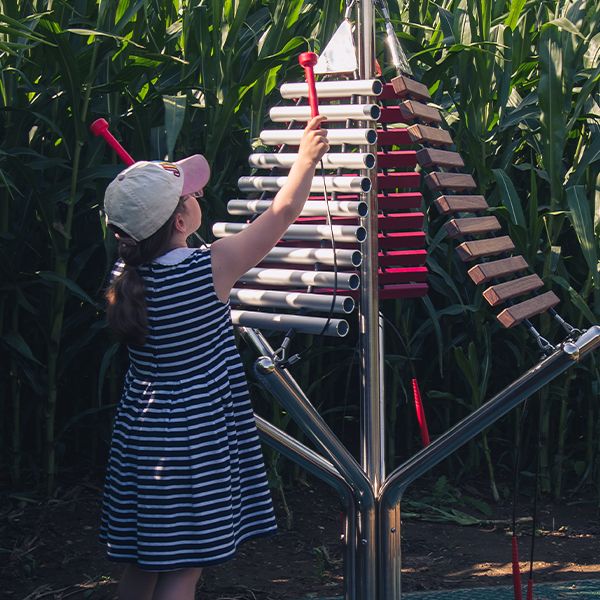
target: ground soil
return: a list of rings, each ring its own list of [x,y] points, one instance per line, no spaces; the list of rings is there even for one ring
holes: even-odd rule
[[[116,586],[122,566],[107,560],[97,539],[102,482],[88,479],[60,488],[52,500],[43,502],[25,494],[5,491],[0,498],[0,597],[12,600],[56,599],[71,598],[116,599]],[[233,561],[206,569],[198,589],[198,600],[297,600],[301,598],[341,596],[343,587],[340,536],[340,505],[334,494],[318,481],[296,484],[285,492],[286,505],[278,493],[274,493],[280,531],[275,537],[245,543]],[[429,522],[413,518],[405,519],[402,526],[403,591],[477,587],[511,583],[510,503],[494,507],[494,515],[477,526],[460,526],[451,522]],[[598,578],[600,589],[600,517],[594,502],[543,506],[540,510],[540,535],[536,538],[535,561],[536,581],[543,582]],[[520,540],[523,571],[529,551],[528,523],[523,523]]]

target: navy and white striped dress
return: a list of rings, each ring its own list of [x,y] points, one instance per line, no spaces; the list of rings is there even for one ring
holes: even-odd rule
[[[239,543],[257,536],[276,533],[276,522],[244,372],[234,339],[229,306],[218,299],[213,286],[210,250],[180,248],[166,254],[156,262],[138,267],[145,283],[149,328],[146,346],[129,349],[130,365],[115,419],[104,490],[99,540],[105,544],[109,560],[137,563],[138,567],[152,571],[164,571],[215,564],[232,558]],[[117,263],[113,275],[120,272],[122,264]]]

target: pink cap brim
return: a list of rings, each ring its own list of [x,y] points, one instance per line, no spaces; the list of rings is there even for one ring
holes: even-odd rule
[[[207,183],[210,177],[210,168],[208,163],[204,156],[199,154],[196,154],[174,163],[183,172],[183,184],[182,195],[185,195],[197,192],[203,189]]]

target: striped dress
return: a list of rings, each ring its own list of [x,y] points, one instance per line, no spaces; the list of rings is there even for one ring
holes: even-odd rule
[[[138,567],[151,571],[165,571],[220,563],[233,557],[239,544],[254,537],[276,533],[273,507],[243,368],[235,345],[229,306],[218,299],[213,286],[210,250],[179,248],[138,269],[145,282],[149,329],[146,345],[129,349],[130,364],[114,423],[103,497],[99,538],[111,560],[136,563]],[[113,275],[121,272],[122,264],[117,263]]]

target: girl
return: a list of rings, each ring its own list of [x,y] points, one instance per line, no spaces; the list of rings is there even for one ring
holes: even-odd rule
[[[237,235],[218,240],[207,249],[188,249],[186,240],[201,225],[201,210],[196,198],[209,179],[209,166],[200,154],[176,163],[137,162],[122,172],[107,188],[105,199],[106,220],[118,239],[120,259],[116,264],[107,294],[107,316],[110,327],[129,346],[130,365],[115,419],[104,492],[100,532],[109,559],[127,563],[118,590],[121,600],[192,600],[202,567],[231,559],[240,543],[251,538],[275,533],[276,525],[263,461],[242,366],[234,341],[228,299],[232,286],[247,271],[259,263],[299,215],[308,196],[316,165],[328,148],[322,117],[316,117],[308,123],[286,185],[279,191],[268,210]]]

